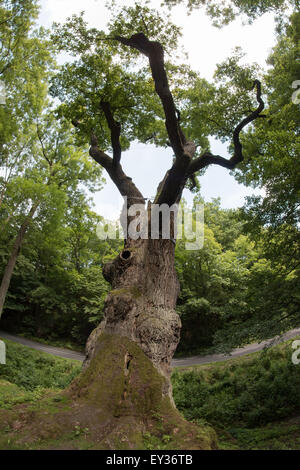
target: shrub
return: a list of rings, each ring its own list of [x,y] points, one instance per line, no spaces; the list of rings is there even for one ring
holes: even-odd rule
[[[6,365],[0,365],[0,379],[7,381],[20,387],[28,391],[34,391],[37,387],[41,388],[57,388],[62,389],[68,386],[71,382],[81,370],[81,364],[77,361],[69,360],[55,357],[39,351],[33,350],[27,347],[9,341],[5,341],[7,345],[6,352]]]
[[[172,376],[174,400],[178,408],[188,420],[195,420],[204,419],[213,425],[222,426],[234,425],[251,426],[261,425],[299,413],[300,409],[300,366],[292,364],[291,357],[292,352],[291,341],[254,355],[250,358],[243,358],[225,363],[206,366],[186,372],[175,371]]]

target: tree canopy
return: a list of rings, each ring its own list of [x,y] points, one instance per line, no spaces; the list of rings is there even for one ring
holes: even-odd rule
[[[252,21],[265,13],[273,12],[280,17],[291,8],[299,8],[299,0],[230,0],[221,2],[216,0],[164,0],[164,4],[172,6],[182,4],[186,5],[190,12],[196,9],[204,7],[206,12],[212,19],[215,26],[223,26],[229,23],[241,15],[247,18],[250,23]]]

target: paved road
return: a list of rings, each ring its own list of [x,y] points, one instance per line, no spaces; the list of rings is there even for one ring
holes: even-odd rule
[[[177,359],[173,359],[172,364],[173,367],[184,366],[186,367],[196,365],[222,361],[241,356],[262,350],[265,346],[274,345],[292,338],[300,334],[300,328],[296,328],[279,337],[259,343],[255,343],[248,345],[243,348],[239,348],[232,351],[231,355],[216,354],[204,356],[194,356],[186,358]],[[31,348],[39,350],[60,357],[82,361],[84,358],[84,354],[67,349],[45,345],[40,343],[36,342],[1,331],[0,332],[0,339],[5,339],[20,343]]]
[[[58,347],[50,346],[37,342],[29,340],[25,338],[17,336],[1,331],[0,332],[0,339],[5,339],[13,341],[37,350],[38,350],[57,356],[70,359],[74,359],[82,362],[84,358],[84,354],[71,350]]]
[[[296,336],[300,335],[300,327],[295,329],[291,330],[281,336],[269,340],[263,341],[260,343],[253,343],[242,348],[238,348],[233,350],[230,355],[216,354],[204,356],[193,356],[186,358],[178,359],[174,359],[171,364],[176,367],[181,366],[190,366],[202,364],[206,364],[214,362],[219,362],[259,351],[263,349],[268,345],[273,346],[281,342],[291,339]],[[1,331],[0,334],[1,337]]]

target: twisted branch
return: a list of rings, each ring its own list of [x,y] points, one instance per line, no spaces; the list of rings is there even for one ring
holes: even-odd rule
[[[240,141],[240,133],[248,124],[252,122],[256,119],[264,116],[259,114],[263,111],[265,105],[261,95],[261,82],[255,79],[253,87],[254,89],[256,86],[256,98],[259,105],[256,110],[252,112],[238,124],[234,130],[233,134],[234,154],[229,160],[222,157],[218,155],[213,155],[209,152],[206,152],[196,159],[191,162],[188,171],[188,177],[203,168],[211,164],[215,164],[226,168],[231,170],[235,168],[237,164],[243,161],[242,145]]]
[[[90,135],[90,146],[89,153],[92,158],[100,165],[105,169],[116,186],[122,196],[126,196],[129,199],[128,204],[143,204],[144,200],[143,196],[133,182],[132,179],[125,174],[121,165],[119,161],[109,156],[99,148],[99,144],[98,139],[93,130]],[[81,126],[80,121],[73,119],[72,123],[75,127],[80,128]]]
[[[162,45],[156,41],[150,41],[143,33],[139,33],[131,36],[129,39],[119,36],[115,38],[121,43],[139,51],[144,55],[149,58],[149,62],[155,86],[155,89],[161,101],[164,111],[166,120],[165,123],[169,139],[175,155],[177,159],[182,159],[184,152],[183,144],[179,129],[179,124],[180,116],[175,106],[172,94],[169,88],[168,80],[165,68],[164,59],[164,53]]]
[[[120,36],[114,38],[123,44],[139,51],[144,55],[148,57],[156,92],[160,98],[164,111],[166,128],[170,144],[174,152],[175,160],[171,169],[167,172],[159,189],[156,199],[159,204],[165,203],[172,205],[180,197],[186,181],[186,173],[196,149],[194,143],[187,141],[180,127],[180,113],[174,103],[173,97],[169,87],[164,61],[164,53],[162,45],[158,42],[149,40],[143,33],[139,33],[132,36],[128,39]]]

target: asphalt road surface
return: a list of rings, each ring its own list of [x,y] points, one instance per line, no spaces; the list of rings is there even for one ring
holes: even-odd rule
[[[282,335],[269,340],[263,341],[260,343],[253,343],[242,348],[238,348],[232,351],[230,355],[217,354],[202,356],[192,356],[187,358],[173,359],[172,364],[173,367],[177,367],[181,366],[186,367],[196,365],[222,361],[259,351],[268,346],[272,346],[284,341],[291,339],[296,336],[300,335],[300,328],[296,328]],[[85,356],[81,353],[67,349],[56,347],[46,345],[4,332],[0,330],[0,339],[13,341],[37,350],[45,352],[59,357],[83,361]]]

